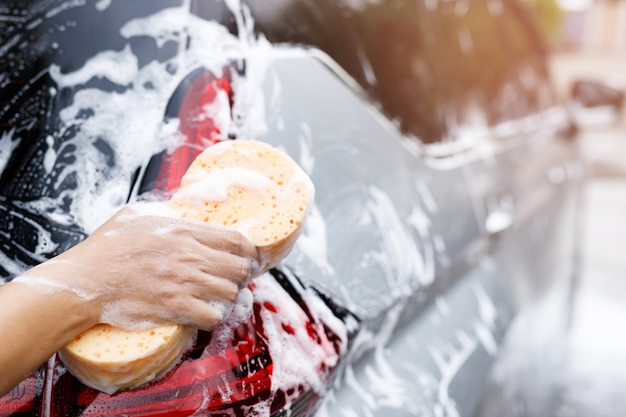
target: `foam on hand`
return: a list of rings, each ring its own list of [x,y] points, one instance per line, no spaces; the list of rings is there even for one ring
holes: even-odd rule
[[[314,195],[314,188],[310,179],[288,155],[265,143],[251,140],[237,140],[218,143],[208,148],[197,157],[185,174],[178,189],[168,203],[143,203],[136,206],[133,213],[119,217],[120,221],[131,221],[140,215],[167,215],[184,219],[216,224],[236,229],[251,239],[258,249],[261,264],[252,266],[256,277],[276,265],[289,253],[304,227],[304,222]],[[194,328],[174,323],[170,325],[145,329],[146,323],[127,323],[129,329],[141,328],[141,330],[123,330],[102,323],[77,336],[60,351],[60,356],[70,372],[87,385],[110,394],[122,389],[139,387],[160,377],[177,363],[189,347],[196,333]],[[231,313],[234,305],[213,300],[208,302],[224,321]],[[115,318],[111,322],[120,323],[114,303],[105,307],[102,319]]]

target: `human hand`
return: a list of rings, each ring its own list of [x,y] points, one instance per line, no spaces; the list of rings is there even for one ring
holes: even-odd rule
[[[26,272],[15,281],[44,287],[51,291],[66,290],[73,292],[91,304],[98,321],[127,329],[142,329],[170,323],[186,324],[209,331],[223,320],[235,301],[240,290],[258,270],[258,256],[256,248],[242,233],[224,227],[160,215],[146,214],[127,206],[118,212],[83,242],[66,252]]]

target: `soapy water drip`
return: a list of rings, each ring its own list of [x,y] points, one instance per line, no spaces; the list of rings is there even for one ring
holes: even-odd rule
[[[492,289],[486,282],[462,282],[456,290],[441,296],[413,322],[399,324],[403,306],[397,305],[389,311],[381,328],[374,332],[362,327],[353,339],[345,367],[337,378],[330,392],[325,398],[316,417],[376,415],[418,415],[444,417],[454,417],[467,414],[468,410],[464,404],[456,402],[457,389],[453,385],[457,377],[466,378],[465,367],[474,355],[488,355],[493,357],[498,352],[499,340],[498,328],[504,312],[503,306],[494,304]],[[458,305],[460,296],[470,309],[466,311],[467,320],[457,324],[449,306]],[[488,271],[494,268],[493,262],[485,261],[479,267]],[[407,354],[414,357],[415,361],[403,361]],[[434,338],[427,336],[434,333],[438,335]],[[361,360],[362,355],[368,359]]]

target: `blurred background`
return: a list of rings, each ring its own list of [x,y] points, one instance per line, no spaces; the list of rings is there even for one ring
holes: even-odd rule
[[[584,195],[582,262],[579,290],[576,297],[571,331],[565,354],[567,364],[558,382],[552,415],[563,417],[592,416],[626,416],[626,396],[622,393],[626,382],[626,337],[623,332],[626,321],[626,202],[626,117],[622,117],[618,124],[609,128],[593,129],[583,133],[580,144],[589,174]],[[561,95],[567,97],[573,79],[590,78],[623,85],[626,77],[626,0],[534,0],[530,3],[535,7],[553,48],[552,71]]]

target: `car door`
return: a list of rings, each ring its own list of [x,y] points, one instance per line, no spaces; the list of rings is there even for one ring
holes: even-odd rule
[[[554,379],[562,362],[559,346],[566,338],[572,292],[575,285],[578,257],[580,197],[583,172],[576,140],[568,135],[569,121],[556,99],[547,65],[547,55],[527,10],[515,2],[503,2],[497,21],[501,31],[505,49],[511,56],[505,88],[511,93],[510,116],[493,124],[491,128],[495,152],[505,168],[498,173],[476,169],[476,176],[506,175],[511,181],[506,196],[506,228],[493,230],[488,227],[492,212],[485,210],[485,231],[496,244],[492,254],[502,280],[508,283],[513,308],[516,314],[502,346],[502,352],[491,372],[490,380],[477,415],[486,416],[509,415],[543,415],[553,397]],[[486,208],[493,193],[484,196]]]
[[[317,186],[317,211],[288,263],[302,280],[320,289],[361,319],[344,372],[319,415],[419,415],[423,414],[472,415],[477,406],[489,370],[512,315],[506,282],[500,279],[501,270],[489,254],[492,242],[484,230],[486,196],[509,194],[513,181],[490,164],[482,172],[479,167],[487,161],[506,166],[493,155],[484,153],[491,140],[485,95],[461,66],[465,54],[471,52],[463,22],[475,16],[467,11],[471,4],[480,3],[478,26],[491,22],[487,2],[432,2],[399,1],[333,5],[322,2],[315,8],[294,1],[279,19],[256,21],[257,26],[272,42],[302,41],[324,50],[311,49],[273,59],[263,86],[267,116],[263,139],[288,149],[308,170]],[[494,45],[485,45],[478,60],[489,58]],[[328,15],[338,20],[315,32]],[[302,31],[286,31],[287,22],[296,23]]]
[[[349,310],[359,321],[346,363],[345,378],[326,409],[330,415],[339,415],[342,406],[353,408],[357,413],[380,408],[380,415],[407,413],[404,404],[387,404],[389,392],[385,390],[377,392],[372,385],[387,364],[394,371],[384,379],[406,383],[406,400],[419,400],[423,410],[439,408],[463,410],[464,415],[470,413],[479,398],[480,386],[468,383],[469,378],[486,374],[510,316],[489,262],[482,262],[480,255],[485,251],[463,163],[435,168],[426,164],[391,124],[349,87],[315,55],[283,52],[280,57],[270,58],[271,65],[263,86],[264,107],[277,117],[265,126],[261,139],[299,156],[299,163],[307,169],[316,187],[316,203],[304,233],[285,263],[300,280],[326,294],[335,303]],[[414,379],[408,370],[417,370],[423,379]],[[371,399],[366,401],[362,390],[370,392]]]

